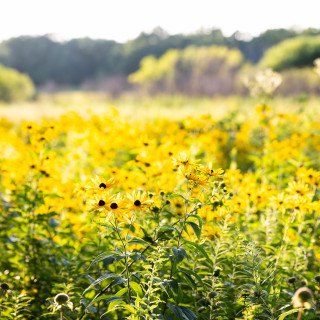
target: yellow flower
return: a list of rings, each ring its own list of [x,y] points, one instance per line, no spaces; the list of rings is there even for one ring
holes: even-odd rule
[[[209,182],[208,181],[208,177],[203,175],[193,168],[188,168],[188,169],[181,167],[180,167],[179,171],[180,175],[184,176],[190,183],[196,185],[196,186],[207,187]]]
[[[291,181],[293,182],[290,182],[288,187],[286,190],[292,195],[304,196],[311,199],[313,197],[314,193],[309,189],[308,185],[301,182]]]
[[[148,194],[145,192],[138,192],[135,190],[131,193],[133,194],[127,194],[128,203],[129,205],[129,209],[142,210],[143,210],[149,206],[153,203],[153,200],[151,200],[148,198]]]
[[[86,186],[86,189],[92,191],[106,191],[112,188],[116,185],[116,182],[114,178],[113,177],[107,180],[103,178],[96,175],[95,177],[91,179],[93,184]]]
[[[300,167],[297,172],[297,176],[306,183],[310,184],[310,185],[318,187],[319,185],[320,187],[320,171],[317,171],[311,168],[309,169],[304,168],[306,167]]]
[[[114,195],[110,195],[110,194],[106,192],[102,193],[102,192],[98,194],[94,194],[92,199],[88,200],[87,205],[88,203],[88,208],[89,210],[93,210],[104,211],[109,209],[109,206],[112,202],[115,197]]]
[[[214,163],[210,162],[207,167],[201,167],[200,170],[204,173],[210,176],[217,177],[215,178],[219,178],[223,177],[225,171],[220,168],[215,170],[213,168],[213,164]]]
[[[195,163],[199,162],[195,160],[191,160],[189,156],[188,156],[186,152],[180,152],[177,157],[172,157],[172,162],[174,166],[182,166],[186,168],[187,169],[190,167],[188,166],[195,167],[198,165]]]
[[[287,208],[287,196],[283,193],[278,194],[278,195],[271,198],[270,197],[270,202],[273,207],[281,213],[284,214]]]

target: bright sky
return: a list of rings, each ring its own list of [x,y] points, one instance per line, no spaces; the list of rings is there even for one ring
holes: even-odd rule
[[[238,30],[245,33],[256,35],[268,29],[297,27],[302,28],[312,27],[320,28],[319,14],[320,10],[320,0],[198,0],[78,0],[0,0],[0,41],[13,37],[23,35],[32,35],[55,34],[64,39],[83,37],[110,39],[121,42],[134,38],[142,31],[150,31],[155,27],[160,26],[171,34],[195,32],[201,28],[209,28],[216,27],[222,29],[225,35],[229,35]]]

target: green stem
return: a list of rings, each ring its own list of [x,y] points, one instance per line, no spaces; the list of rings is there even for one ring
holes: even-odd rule
[[[129,301],[131,301],[131,295],[130,282],[130,278],[128,264],[128,260],[126,246],[126,242],[124,242],[119,231],[119,230],[116,218],[115,219],[115,229],[122,244],[123,250],[125,257],[125,270],[127,279],[128,293],[129,297]]]

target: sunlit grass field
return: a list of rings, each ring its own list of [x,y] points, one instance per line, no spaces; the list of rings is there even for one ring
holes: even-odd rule
[[[235,97],[225,98],[196,98],[159,96],[151,98],[129,95],[113,99],[104,95],[78,92],[39,96],[35,102],[0,105],[0,246],[1,250],[0,271],[0,319],[130,319],[134,320],[257,319],[320,319],[320,203],[319,198],[320,176],[320,98],[280,98],[265,100]]]
[[[222,117],[228,113],[234,112],[239,117],[245,118],[253,114],[254,106],[258,103],[257,99],[249,97],[224,97],[202,98],[196,97],[192,98],[182,95],[149,97],[144,95],[130,94],[123,95],[117,98],[113,98],[107,95],[100,93],[78,92],[64,92],[53,94],[39,94],[36,101],[15,103],[11,104],[0,104],[0,116],[11,120],[14,122],[19,122],[23,120],[29,120],[40,121],[44,118],[56,118],[69,111],[74,111],[84,116],[90,113],[104,113],[108,107],[113,106],[117,108],[121,116],[128,117],[137,120],[161,118],[182,119],[188,116],[193,116],[199,114],[208,114],[213,116],[217,119]],[[272,105],[278,112],[299,111],[307,106],[306,111],[318,115],[320,99],[317,97],[306,98],[303,94],[299,97],[285,98],[280,97],[273,100]]]

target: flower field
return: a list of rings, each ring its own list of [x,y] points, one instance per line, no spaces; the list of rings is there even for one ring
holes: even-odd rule
[[[17,125],[4,117],[0,121],[0,238],[1,242],[0,279],[0,319],[164,319],[168,320],[223,319],[320,319],[320,119],[302,108],[298,110],[277,111],[271,103],[253,106],[245,118],[235,110],[217,118],[197,111],[193,116],[174,119],[159,117],[140,119],[121,116],[113,106],[103,112],[85,115],[74,112],[66,113],[53,120],[23,121]]]

